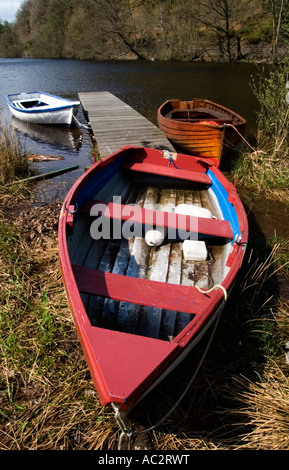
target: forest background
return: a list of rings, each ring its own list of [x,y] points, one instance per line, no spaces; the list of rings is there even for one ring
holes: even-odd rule
[[[123,59],[205,61],[231,62],[240,61],[255,61],[278,62],[283,61],[288,53],[289,39],[289,0],[27,0],[22,3],[13,23],[0,20],[0,57],[63,58],[88,60],[118,60]]]

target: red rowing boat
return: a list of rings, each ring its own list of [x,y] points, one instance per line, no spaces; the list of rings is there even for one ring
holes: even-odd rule
[[[231,290],[243,260],[248,237],[248,227],[246,214],[235,188],[210,160],[158,150],[128,146],[93,165],[74,185],[67,194],[61,212],[59,224],[59,250],[63,278],[70,307],[81,344],[102,405],[111,404],[124,414],[128,413],[135,404],[170,372],[194,347],[220,313]]]

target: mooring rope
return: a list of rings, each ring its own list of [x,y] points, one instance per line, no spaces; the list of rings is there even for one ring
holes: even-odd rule
[[[227,123],[226,124],[225,122],[224,127],[232,127],[238,134],[246,144],[250,147],[253,152],[256,152],[256,149],[251,146],[251,145],[238,130],[234,125]]]
[[[89,124],[87,125],[83,124],[79,121],[77,119],[74,114],[72,116],[75,121],[79,127],[83,128],[87,130],[91,130],[91,126]]]
[[[131,437],[136,436],[150,432],[161,425],[173,412],[177,407],[183,399],[189,390],[199,371],[201,367],[208,352],[219,322],[220,320],[221,314],[219,314],[215,322],[214,327],[211,334],[206,347],[197,367],[192,377],[183,392],[179,398],[168,412],[156,423],[148,428],[138,431],[134,431],[126,426],[125,421],[121,418],[119,410],[112,404],[115,411],[115,417],[118,424],[121,430],[118,445],[118,450],[121,450],[122,443],[125,436],[127,436],[130,444]],[[204,293],[209,292],[216,288],[222,288],[224,295],[224,301],[228,300],[227,299],[227,293],[224,287],[219,284],[208,291],[201,292]]]

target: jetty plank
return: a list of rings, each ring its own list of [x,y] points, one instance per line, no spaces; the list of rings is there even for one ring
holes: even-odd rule
[[[160,129],[134,109],[112,94],[105,91],[99,92],[82,92],[78,93],[79,97],[97,143],[99,153],[101,158],[105,157],[117,151],[122,147],[126,145],[133,145],[153,148],[157,148],[174,152],[175,149]]]

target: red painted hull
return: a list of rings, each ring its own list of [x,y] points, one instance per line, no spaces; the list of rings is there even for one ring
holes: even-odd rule
[[[241,139],[240,135],[244,133],[246,125],[245,119],[229,109],[208,100],[200,99],[195,99],[191,101],[183,101],[175,99],[167,101],[160,106],[157,113],[158,126],[175,146],[177,150],[190,154],[212,159],[219,167],[221,160],[234,150]]]
[[[70,307],[78,335],[96,388],[102,405],[112,403],[118,407],[120,411],[126,413],[192,349],[221,310],[224,304],[224,290],[230,292],[243,260],[248,237],[248,226],[245,211],[234,187],[215,166],[206,160],[178,154],[173,165],[160,150],[126,147],[118,152],[96,163],[76,182],[67,195],[62,208],[59,223],[59,250],[63,279]],[[201,292],[195,287],[174,284],[141,278],[132,277],[92,267],[92,258],[86,254],[86,260],[80,264],[81,254],[85,246],[85,241],[89,242],[91,197],[96,197],[96,203],[100,203],[98,196],[105,193],[106,189],[112,186],[114,195],[117,190],[116,182],[110,184],[110,178],[116,177],[118,172],[125,172],[131,174],[145,175],[149,168],[151,175],[163,178],[169,169],[171,182],[174,173],[181,183],[191,184],[190,178],[203,188],[217,185],[216,194],[223,192],[226,200],[223,212],[231,215],[228,220],[199,220],[200,230],[206,238],[220,237],[226,238],[227,253],[224,268],[226,273],[221,281],[222,288]],[[166,312],[177,311],[190,316],[188,323],[178,334],[169,340],[146,336],[139,331],[135,334],[112,327],[103,327],[92,318],[84,301],[89,295],[106,300],[139,307],[143,306],[161,309]],[[129,219],[139,222],[143,216],[155,218],[159,215],[158,211],[143,210],[129,215],[123,213],[124,206],[103,201],[105,208],[111,210],[109,216],[115,221],[115,214],[123,222]],[[196,220],[192,217],[174,221],[166,215],[165,224],[188,224]],[[233,240],[236,234],[240,236],[238,241]],[[184,180],[180,179],[180,174],[183,170]],[[132,206],[126,206],[127,210],[132,211]]]

